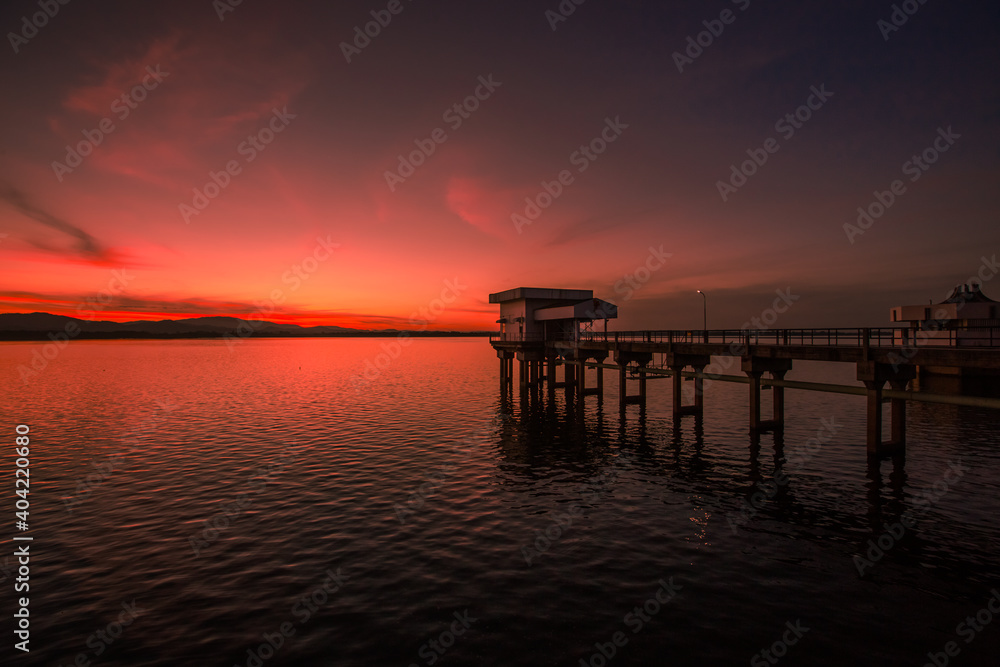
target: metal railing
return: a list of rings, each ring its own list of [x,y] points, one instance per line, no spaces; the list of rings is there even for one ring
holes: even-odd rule
[[[524,334],[516,332],[512,332],[500,333],[490,334],[490,342],[542,342],[560,340],[564,339],[551,336],[546,336],[540,333],[534,333]]]
[[[784,345],[867,346],[882,347],[896,344],[898,328],[860,329],[820,328],[808,329],[742,330],[736,329],[708,330],[612,332],[588,335],[586,339],[596,341],[729,344],[738,345]]]
[[[735,346],[746,345],[771,345],[861,347],[931,347],[935,346],[993,348],[1000,348],[1000,327],[983,326],[936,330],[922,330],[903,327],[865,328],[835,328],[748,330],[733,329],[711,330],[661,330],[605,332],[579,332],[580,342],[597,342],[614,343],[629,342],[727,344]],[[545,337],[541,334],[508,333],[491,335],[490,342],[544,342],[573,341],[571,337]]]

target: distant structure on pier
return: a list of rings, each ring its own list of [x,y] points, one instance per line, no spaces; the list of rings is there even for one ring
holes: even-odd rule
[[[617,305],[594,297],[592,290],[563,289],[520,287],[489,295],[489,303],[500,305],[500,329],[501,341],[551,341],[556,340],[579,341],[581,328],[592,327],[594,321],[603,320],[605,332],[607,328],[607,320],[618,318]]]
[[[936,340],[941,344],[970,346],[991,345],[990,333],[988,329],[1000,326],[1000,303],[984,295],[980,285],[973,283],[956,286],[945,300],[937,304],[898,306],[891,309],[890,318],[893,323],[907,323],[910,329],[920,332],[926,343],[933,344]]]

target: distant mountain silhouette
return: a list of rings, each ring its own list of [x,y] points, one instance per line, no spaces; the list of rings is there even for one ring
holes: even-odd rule
[[[103,321],[94,321],[40,312],[30,313],[0,313],[0,340],[29,340],[46,339],[52,336],[78,330],[74,337],[83,338],[173,338],[216,337],[235,336],[290,337],[353,336],[391,336],[400,334],[400,330],[368,330],[331,326],[304,327],[293,324],[284,324],[265,321],[251,321],[233,317],[202,317],[173,320],[123,322]],[[436,332],[410,331],[411,335],[430,336],[471,335],[467,332]]]

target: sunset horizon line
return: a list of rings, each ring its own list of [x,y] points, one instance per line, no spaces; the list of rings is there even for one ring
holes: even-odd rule
[[[378,317],[382,322],[370,322],[351,316],[336,318],[324,315],[292,314],[281,314],[275,313],[264,315],[257,311],[249,313],[234,311],[214,313],[181,313],[114,311],[101,312],[91,316],[79,313],[26,310],[0,311],[0,317],[8,315],[38,315],[69,318],[90,323],[133,324],[139,323],[182,322],[194,320],[228,319],[307,328],[329,327],[347,330],[367,331],[431,331],[438,332],[457,331],[473,333],[488,333],[494,329],[475,325],[464,326],[423,322],[388,316],[367,315],[373,320]],[[397,321],[396,325],[386,321]]]

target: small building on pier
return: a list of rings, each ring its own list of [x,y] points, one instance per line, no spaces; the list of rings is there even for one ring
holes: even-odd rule
[[[608,320],[618,318],[617,305],[594,297],[592,290],[520,287],[489,295],[489,302],[500,306],[499,333],[491,337],[491,345],[496,349],[501,368],[500,377],[501,387],[513,385],[515,360],[519,367],[518,377],[522,393],[546,383],[550,393],[558,386],[583,396],[603,393],[603,368],[601,364],[610,352],[606,348],[586,349],[581,343],[581,333],[592,328],[595,321],[603,320],[606,333]],[[591,360],[597,364],[597,387],[586,388],[586,363]],[[556,368],[561,365],[564,373],[562,382],[556,380]],[[621,387],[625,386],[623,365]],[[645,375],[642,384],[644,401]],[[639,397],[625,397],[631,400]]]
[[[603,319],[605,331],[609,319],[618,318],[617,305],[594,297],[592,290],[519,287],[489,295],[489,303],[500,305],[500,341],[526,341],[524,342],[562,340],[577,341],[582,327],[592,326],[593,322]]]
[[[994,345],[999,341],[991,340],[991,329],[1000,326],[1000,303],[986,296],[981,290],[981,285],[973,283],[956,286],[946,299],[936,304],[932,302],[926,305],[898,306],[891,309],[890,315],[892,323],[907,323],[911,331],[900,331],[901,335],[909,337],[919,336],[923,344],[961,345],[965,346]]]

